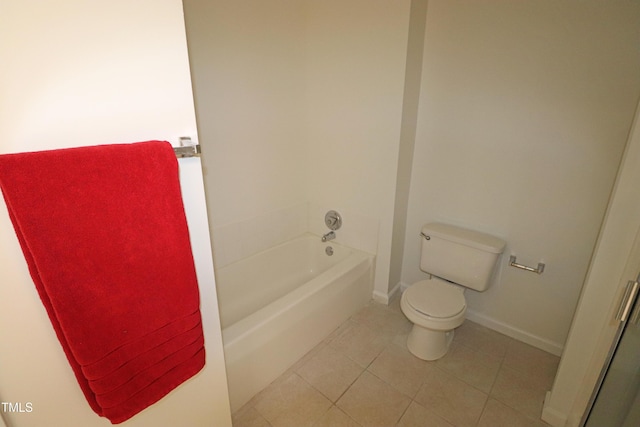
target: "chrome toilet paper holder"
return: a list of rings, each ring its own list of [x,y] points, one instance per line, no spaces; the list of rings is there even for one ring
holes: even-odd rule
[[[537,268],[536,268],[517,263],[516,257],[515,255],[511,255],[509,261],[509,265],[513,267],[521,269],[527,271],[533,272],[538,274],[542,274],[545,268],[545,263],[538,262]]]

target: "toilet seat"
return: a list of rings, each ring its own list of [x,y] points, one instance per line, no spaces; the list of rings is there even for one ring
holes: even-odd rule
[[[458,315],[466,309],[466,302],[462,290],[440,279],[434,278],[430,280],[425,280],[415,283],[405,291],[405,300],[412,309],[425,316],[435,319],[445,319],[454,317]]]

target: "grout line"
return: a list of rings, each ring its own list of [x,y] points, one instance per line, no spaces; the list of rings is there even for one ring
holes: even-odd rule
[[[487,398],[480,414],[475,424],[475,426],[477,426],[479,425],[482,418],[485,413],[487,407],[488,401],[489,403],[490,396],[487,396]]]
[[[500,374],[504,365],[504,361],[505,361],[508,349],[508,347],[506,352],[505,350],[505,354],[502,357],[500,364],[497,371],[490,388],[488,394],[489,397],[491,397],[495,385],[498,377]],[[510,341],[509,344],[510,346]]]
[[[404,416],[407,412],[409,408],[414,402],[413,398],[412,400],[411,398],[409,403],[402,413],[395,422],[394,425],[397,425],[398,423]]]

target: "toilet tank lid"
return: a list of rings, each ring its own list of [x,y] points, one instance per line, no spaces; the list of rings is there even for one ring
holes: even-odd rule
[[[428,236],[435,236],[450,241],[468,246],[491,253],[502,253],[506,244],[506,242],[501,239],[491,235],[442,223],[428,223],[422,227],[422,233]]]

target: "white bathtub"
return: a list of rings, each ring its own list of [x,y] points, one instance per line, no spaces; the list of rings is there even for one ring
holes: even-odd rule
[[[316,235],[306,234],[280,245],[216,270],[216,277],[231,407],[234,412],[327,336],[338,326],[367,303],[372,295],[373,256],[332,242],[322,243]],[[330,257],[324,252],[327,246],[333,247],[335,253]]]

